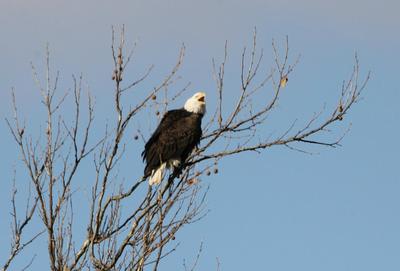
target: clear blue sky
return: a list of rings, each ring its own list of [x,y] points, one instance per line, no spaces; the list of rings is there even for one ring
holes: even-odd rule
[[[42,63],[45,44],[50,43],[54,67],[61,72],[62,87],[66,90],[70,86],[71,74],[83,73],[93,93],[103,116],[112,112],[104,107],[112,89],[111,75],[110,26],[125,24],[129,41],[138,41],[137,58],[132,73],[150,64],[156,64],[155,74],[163,74],[174,62],[180,45],[183,41],[188,49],[182,72],[185,80],[192,82],[193,90],[201,89],[213,94],[214,88],[211,72],[211,57],[222,57],[224,41],[228,40],[230,48],[230,71],[226,80],[236,81],[241,48],[250,42],[254,26],[258,28],[259,46],[265,48],[267,63],[271,61],[271,38],[282,42],[288,34],[293,55],[301,53],[301,61],[290,79],[275,117],[275,123],[288,123],[295,118],[305,119],[324,105],[334,105],[342,80],[348,78],[352,67],[354,52],[358,52],[363,73],[372,70],[372,78],[363,94],[363,100],[355,106],[343,124],[353,123],[351,130],[338,149],[317,148],[319,155],[306,155],[283,148],[272,148],[259,155],[247,154],[224,161],[220,166],[220,174],[203,179],[211,187],[207,203],[211,213],[199,222],[186,227],[177,237],[182,243],[179,250],[164,263],[165,270],[182,270],[182,259],[192,260],[200,244],[205,243],[198,270],[215,270],[217,256],[221,263],[221,270],[327,271],[348,270],[400,270],[400,184],[399,161],[400,116],[398,79],[400,38],[398,34],[400,2],[393,0],[281,1],[253,0],[242,1],[210,0],[84,1],[39,1],[5,0],[0,2],[0,118],[10,117],[10,89],[15,86],[22,110],[30,124],[35,125],[40,115],[38,93],[32,80],[29,62]],[[19,159],[4,121],[0,125],[0,133],[2,139],[0,193],[0,264],[4,261],[8,251],[9,212],[12,169]],[[32,270],[43,270],[48,266],[45,251],[41,252],[42,245],[34,244],[33,249],[38,255]],[[135,147],[137,161],[132,161],[139,175],[143,167],[139,160],[141,145]],[[19,177],[17,185],[26,186],[27,180]],[[28,258],[22,256],[17,266],[22,266]]]

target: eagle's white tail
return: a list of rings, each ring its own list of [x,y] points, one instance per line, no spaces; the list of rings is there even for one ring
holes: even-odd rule
[[[166,165],[166,163],[163,163],[157,170],[153,170],[151,175],[149,179],[149,185],[160,184],[160,183],[164,177],[165,173]]]

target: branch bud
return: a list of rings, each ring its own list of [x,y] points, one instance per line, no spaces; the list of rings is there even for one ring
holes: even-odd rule
[[[287,76],[283,76],[280,81],[280,87],[283,88],[285,87],[288,81],[288,77]]]

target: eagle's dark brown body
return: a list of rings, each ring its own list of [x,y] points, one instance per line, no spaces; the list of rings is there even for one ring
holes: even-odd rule
[[[146,144],[143,152],[142,153],[143,160],[146,161],[146,166],[144,172],[144,176],[150,176],[154,170],[157,170],[165,162],[168,166],[174,159],[183,164],[192,151],[199,143],[202,135],[201,122],[203,114],[195,113],[190,112],[184,109],[169,110],[163,117],[156,130]]]

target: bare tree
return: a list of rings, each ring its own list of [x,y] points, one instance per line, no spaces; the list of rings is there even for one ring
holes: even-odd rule
[[[287,38],[282,51],[272,42],[274,65],[266,75],[261,73],[264,57],[263,51],[258,49],[256,31],[250,49],[245,47],[241,55],[240,83],[235,90],[229,90],[229,95],[235,92],[237,96],[234,105],[227,97],[224,81],[232,79],[225,76],[225,68],[228,62],[228,42],[225,45],[222,62],[212,61],[213,73],[216,85],[215,90],[216,108],[209,108],[208,120],[203,126],[203,134],[200,147],[196,149],[182,166],[182,172],[178,177],[172,173],[158,187],[149,186],[142,176],[126,185],[118,174],[118,166],[126,155],[127,145],[133,139],[129,136],[134,131],[144,140],[149,136],[132,125],[134,119],[146,112],[153,112],[165,111],[170,103],[189,90],[189,84],[179,89],[175,85],[184,58],[185,46],[180,49],[176,63],[161,82],[145,92],[136,88],[151,75],[153,66],[145,69],[142,75],[130,82],[125,73],[134,53],[135,46],[127,52],[123,28],[117,40],[114,29],[112,33],[112,55],[114,64],[112,78],[114,82],[113,101],[115,116],[114,121],[105,125],[103,137],[94,128],[95,107],[90,92],[85,92],[82,77],[73,77],[73,90],[64,94],[58,91],[58,73],[52,78],[50,64],[50,55],[47,49],[45,80],[41,80],[36,68],[32,65],[34,77],[41,94],[42,102],[46,112],[45,127],[37,137],[31,136],[25,123],[21,123],[17,104],[13,93],[13,119],[6,120],[20,153],[24,167],[29,175],[33,197],[28,197],[26,215],[19,221],[15,204],[16,189],[12,194],[12,232],[13,236],[10,254],[1,270],[7,270],[20,251],[33,242],[42,233],[46,234],[48,255],[51,270],[65,271],[70,270],[158,270],[161,260],[176,250],[176,246],[171,241],[182,227],[195,222],[207,213],[204,202],[208,189],[201,180],[202,176],[218,172],[218,162],[222,159],[244,152],[259,152],[272,146],[283,146],[293,150],[308,152],[307,145],[336,148],[347,131],[338,134],[334,141],[325,141],[324,136],[336,122],[341,121],[357,101],[369,78],[369,74],[359,82],[359,62],[356,56],[353,72],[348,81],[344,82],[337,103],[329,110],[325,109],[303,121],[295,121],[279,134],[266,136],[260,132],[266,120],[279,103],[279,97],[298,61],[289,59],[289,43]],[[73,223],[76,212],[85,212],[73,208],[75,193],[79,193],[79,168],[84,164],[87,172],[89,167],[93,177],[85,181],[91,185],[89,209],[83,216],[87,218],[87,225]],[[22,234],[35,215],[39,217],[44,230],[22,242]],[[136,103],[130,105],[125,97],[132,94],[135,88]],[[72,108],[74,113],[67,115],[62,110]],[[81,238],[76,237],[76,231],[84,232]],[[193,267],[186,270],[192,270],[197,266],[198,256]],[[163,92],[168,99],[159,99]]]

